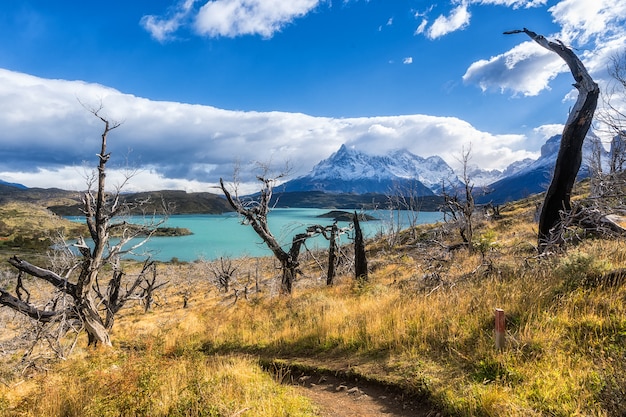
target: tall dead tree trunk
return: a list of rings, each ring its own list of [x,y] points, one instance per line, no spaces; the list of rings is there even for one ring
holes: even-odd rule
[[[504,34],[524,33],[544,48],[556,53],[567,63],[575,81],[574,85],[579,92],[577,100],[569,115],[563,131],[559,150],[553,176],[542,206],[539,222],[538,241],[538,248],[541,253],[551,244],[556,243],[561,216],[560,211],[571,212],[571,194],[582,160],[582,145],[592,122],[600,91],[596,82],[591,78],[583,64],[573,51],[560,41],[554,42],[548,40],[543,36],[524,28],[525,29],[506,32]]]
[[[326,282],[328,286],[333,285],[336,272],[337,246],[337,241],[338,227],[336,221],[330,228],[329,244],[328,257],[328,263],[327,278]]]
[[[98,185],[94,203],[94,197],[90,192],[85,193],[83,201],[87,224],[94,246],[90,253],[86,249],[82,270],[77,283],[78,292],[77,297],[77,308],[85,326],[88,335],[89,345],[100,343],[106,346],[111,346],[108,330],[98,312],[96,301],[96,288],[98,275],[103,266],[103,260],[105,256],[106,246],[109,240],[109,223],[111,218],[110,213],[105,212],[106,204],[105,182],[106,176],[106,165],[111,156],[107,151],[107,137],[109,132],[119,126],[119,124],[112,124],[106,119],[98,115],[97,111],[93,113],[105,124],[101,139],[101,150],[99,154],[98,177],[97,181]]]
[[[355,230],[355,278],[359,281],[364,282],[368,280],[368,275],[367,260],[366,256],[364,239],[356,211],[354,211],[353,219]]]

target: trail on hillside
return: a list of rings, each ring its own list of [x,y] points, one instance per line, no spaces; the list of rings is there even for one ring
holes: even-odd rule
[[[300,393],[311,399],[320,410],[320,417],[376,417],[380,416],[395,417],[433,417],[441,415],[431,410],[426,408],[416,400],[404,398],[399,394],[395,394],[382,387],[369,383],[349,382],[340,378],[329,376],[313,376],[303,375],[298,383]]]
[[[272,371],[277,379],[284,383],[290,384],[296,387],[301,395],[308,397],[320,410],[321,417],[442,417],[442,414],[435,410],[429,405],[427,400],[406,394],[398,387],[383,384],[375,381],[365,380],[350,376],[338,371],[334,372],[311,369],[300,371],[297,367],[288,369],[282,368],[276,368]]]

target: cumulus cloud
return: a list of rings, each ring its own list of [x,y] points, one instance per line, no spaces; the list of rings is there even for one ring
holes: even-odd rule
[[[146,15],[141,18],[140,23],[143,28],[150,33],[153,38],[160,42],[164,42],[173,38],[175,33],[185,22],[193,9],[193,6],[196,0],[183,0],[171,8],[164,17],[162,17],[151,15]]]
[[[472,0],[471,3],[483,5],[496,5],[510,7],[514,9],[523,8],[530,8],[542,6],[546,4],[547,0]]]
[[[28,186],[61,187],[80,190],[83,186],[82,166],[95,166],[102,123],[85,109],[77,99],[90,106],[103,106],[103,116],[123,123],[109,135],[111,178],[119,178],[129,168],[139,170],[129,190],[175,188],[191,191],[211,191],[220,178],[231,179],[236,162],[247,168],[253,162],[284,164],[287,160],[293,168],[293,176],[306,174],[316,163],[332,154],[343,144],[368,152],[382,154],[392,149],[405,148],[420,156],[439,155],[454,165],[461,149],[471,142],[475,151],[473,161],[485,168],[503,168],[512,162],[530,156],[532,152],[518,150],[525,137],[517,135],[494,135],[478,130],[465,121],[455,118],[420,115],[350,118],[333,118],[315,117],[299,113],[230,111],[207,106],[150,100],[130,95],[99,85],[72,81],[50,80],[0,69],[0,127],[3,132],[3,145],[0,149],[0,178],[6,181],[21,182]],[[241,181],[253,181],[252,173]]]
[[[420,24],[417,28],[415,32],[416,35],[424,33],[428,24],[428,20],[429,19],[423,18]]]
[[[468,6],[465,1],[451,10],[450,14],[446,16],[442,15],[438,16],[426,32],[427,36],[431,39],[435,39],[443,36],[449,33],[465,28],[469,24],[471,15],[468,10]]]
[[[183,0],[173,6],[161,16],[149,15],[143,16],[140,22],[143,28],[149,32],[153,38],[161,42],[169,40],[175,37],[175,33],[184,26],[188,26],[199,35],[211,37],[234,37],[246,35],[259,35],[269,38],[296,19],[304,16],[313,10],[325,0],[292,0],[288,1],[278,0]],[[197,3],[205,3],[199,7],[194,7]]]
[[[560,33],[543,34],[549,38],[559,39],[569,46],[575,48],[590,73],[603,87],[608,82],[606,69],[611,57],[623,49],[626,39],[626,3],[609,0],[561,0],[548,9],[555,23],[561,27]],[[550,81],[560,73],[569,71],[558,56],[528,41],[522,43],[499,55],[472,63],[467,70],[463,78],[466,83],[475,83],[484,91],[493,89],[531,96],[549,88]],[[517,2],[490,0],[489,3],[515,6]],[[527,2],[524,7],[539,5],[546,2]],[[576,95],[568,93],[565,99],[571,99]]]
[[[415,18],[420,19],[420,23],[415,31],[415,35],[422,34],[431,39],[436,39],[456,31],[464,29],[470,24],[471,14],[469,10],[469,6],[499,6],[508,7],[513,9],[526,8],[533,8],[547,5],[547,0],[452,0],[448,2],[451,9],[447,15],[441,14],[431,23],[429,17],[435,6],[434,4],[424,11],[415,13]]]
[[[581,46],[597,37],[604,38],[608,38],[617,33],[625,33],[624,23],[626,16],[626,3],[622,2],[616,2],[612,0],[596,0],[592,1],[572,0],[562,0],[549,9],[554,19],[562,28],[558,36],[562,40],[567,43],[575,42]]]
[[[244,35],[253,35],[257,34],[268,38],[295,19],[304,16],[312,10],[319,4],[321,0],[293,0],[289,1],[277,0],[213,0],[201,7],[196,18],[195,26],[198,33],[214,37],[222,36],[227,37],[234,37]]]
[[[484,92],[494,87],[503,92],[508,90],[528,96],[535,96],[548,87],[551,80],[560,72],[566,70],[564,62],[555,54],[531,41],[526,41],[516,46],[512,49],[502,54],[472,63],[463,76],[463,82],[478,85]]]

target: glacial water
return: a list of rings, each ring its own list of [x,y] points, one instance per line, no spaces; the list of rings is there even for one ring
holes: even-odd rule
[[[242,224],[242,218],[233,212],[219,215],[176,215],[169,217],[163,226],[187,228],[193,233],[192,235],[171,237],[153,237],[139,250],[139,254],[149,252],[154,260],[169,261],[175,258],[181,261],[192,261],[200,259],[210,260],[222,257],[238,258],[245,256],[271,256],[272,254],[250,226]],[[308,226],[315,225],[329,226],[333,224],[333,219],[316,217],[329,211],[328,209],[291,208],[287,209],[275,209],[270,212],[268,219],[271,231],[287,251],[294,235],[305,230]],[[365,237],[372,237],[378,234],[407,227],[412,223],[434,223],[442,219],[442,212],[417,212],[417,221],[412,221],[416,213],[401,211],[376,210],[365,212],[379,220],[360,222]],[[310,249],[327,248],[329,243],[321,236],[306,241],[306,247]],[[134,223],[140,223],[145,220],[140,217],[131,217],[124,220]],[[353,236],[352,232],[342,237],[342,242],[347,243],[349,238]],[[338,227],[348,227],[349,222],[338,222]],[[85,221],[80,217],[70,217],[74,221]]]

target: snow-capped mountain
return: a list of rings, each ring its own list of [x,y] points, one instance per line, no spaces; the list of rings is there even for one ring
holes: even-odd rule
[[[458,186],[459,182],[451,167],[441,158],[437,156],[423,158],[413,154],[404,149],[394,150],[383,156],[371,155],[342,145],[339,150],[326,159],[318,163],[308,174],[288,182],[283,185],[285,191],[322,191],[330,193],[381,193],[385,194],[395,189],[401,189],[418,196],[432,195],[439,193],[444,182],[447,187]]]
[[[476,198],[478,202],[488,202],[501,203],[512,201],[545,191],[549,185],[560,147],[561,135],[555,135],[547,140],[541,149],[540,157],[530,163],[516,163],[517,167],[509,167],[504,172],[502,178],[482,188],[485,194]],[[591,163],[596,145],[600,139],[593,133],[589,132],[583,144],[583,158],[578,177],[583,178],[589,176]],[[600,147],[600,157],[604,166],[608,158],[608,153]]]
[[[485,170],[476,165],[468,166],[468,176],[472,185],[478,188],[486,187],[487,186],[506,177],[511,176],[515,174],[534,162],[535,160],[528,158],[514,162],[503,170]]]
[[[369,193],[388,194],[399,190],[417,196],[441,195],[443,183],[448,192],[453,192],[464,186],[450,166],[439,156],[424,158],[413,154],[405,149],[395,150],[381,156],[371,155],[342,145],[339,150],[326,159],[318,163],[308,174],[283,184],[283,191],[292,192],[321,191],[327,193],[341,193],[362,194]],[[515,200],[546,190],[550,182],[560,146],[561,134],[548,139],[541,149],[541,155],[537,160],[527,159],[515,162],[502,171],[494,170],[483,170],[476,166],[468,167],[468,175],[475,192],[476,201],[480,203],[494,202],[499,204]],[[589,175],[591,161],[599,139],[590,131],[583,145],[583,159],[578,178],[583,178]],[[609,154],[600,146],[600,154],[604,168],[608,166]]]

